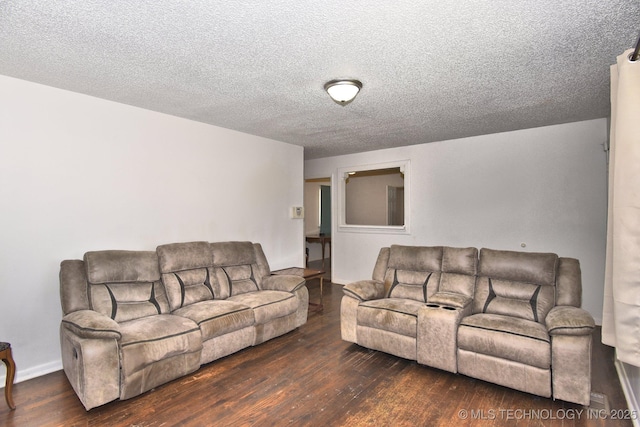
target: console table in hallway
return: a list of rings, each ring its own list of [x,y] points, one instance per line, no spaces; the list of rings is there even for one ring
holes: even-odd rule
[[[322,247],[322,266],[324,269],[325,263],[325,246],[328,242],[329,246],[329,252],[331,252],[331,234],[320,234],[318,235],[309,235],[305,236],[307,243],[320,243]]]

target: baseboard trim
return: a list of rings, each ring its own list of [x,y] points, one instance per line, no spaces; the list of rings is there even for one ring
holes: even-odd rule
[[[58,371],[63,369],[62,362],[61,360],[57,360],[40,365],[30,368],[21,370],[18,365],[17,368],[14,383],[17,383],[35,378],[41,376],[54,372]],[[3,388],[6,381],[6,373],[5,371],[1,377],[0,375],[0,384]]]
[[[629,378],[627,374],[623,363],[619,361],[616,356],[614,364],[615,365],[624,395],[627,402],[628,408],[633,414],[640,414],[640,406],[636,395],[631,385]],[[640,420],[632,418],[632,422],[635,427],[640,427]]]

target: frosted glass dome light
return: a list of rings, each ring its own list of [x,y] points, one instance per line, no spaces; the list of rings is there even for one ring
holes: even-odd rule
[[[359,92],[362,87],[362,83],[357,80],[333,80],[328,82],[324,86],[324,88],[332,99],[337,103],[344,106],[351,102]]]

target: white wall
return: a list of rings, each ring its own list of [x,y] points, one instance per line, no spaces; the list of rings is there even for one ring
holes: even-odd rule
[[[411,163],[411,194],[404,195],[411,198],[411,229],[408,235],[373,233],[339,232],[337,228],[337,213],[334,209],[332,273],[334,282],[342,284],[365,278],[370,278],[379,249],[390,244],[467,246],[554,253],[580,259],[583,279],[583,305],[601,324],[606,231],[607,186],[606,177],[606,158],[603,145],[607,139],[606,118],[588,121],[397,148],[305,161],[305,179],[332,175],[332,197],[337,201],[337,168],[382,163],[409,159]]]
[[[303,205],[303,149],[299,147],[7,77],[0,77],[0,252],[0,340],[11,342],[18,370],[18,381],[61,368],[58,332],[61,315],[58,275],[60,260],[82,257],[85,251],[108,249],[153,250],[158,244],[197,240],[213,241],[236,240],[261,242],[272,269],[304,264],[303,221],[290,219],[290,208]]]

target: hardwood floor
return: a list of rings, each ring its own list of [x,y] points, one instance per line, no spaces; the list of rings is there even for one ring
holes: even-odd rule
[[[601,414],[573,404],[541,398],[463,376],[437,370],[386,354],[368,350],[341,340],[339,322],[341,286],[325,281],[323,312],[310,312],[307,324],[286,335],[211,363],[192,374],[164,385],[133,399],[113,402],[86,412],[61,371],[16,384],[14,388],[15,412],[0,402],[0,425],[11,426],[267,426],[275,425],[342,426],[463,426],[467,425],[528,426],[632,426],[629,420],[603,420]],[[593,364],[593,390],[607,395],[612,409],[626,409],[626,404],[615,372],[612,349],[600,344],[599,329],[594,339]],[[319,298],[319,284],[317,279],[308,283],[312,301]]]

